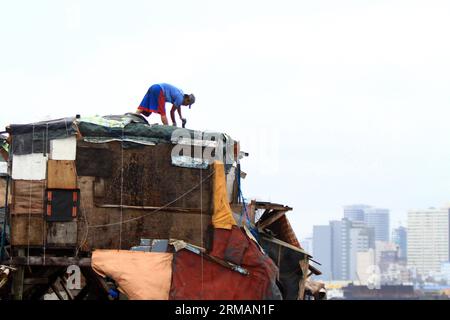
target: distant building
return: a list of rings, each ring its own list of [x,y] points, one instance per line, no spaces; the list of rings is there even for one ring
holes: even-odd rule
[[[443,262],[441,265],[441,271],[440,269],[441,278],[446,281],[447,285],[450,285],[450,262],[446,261],[448,262]]]
[[[368,227],[374,227],[375,236],[375,240],[388,242],[389,240],[390,225],[389,218],[390,214],[388,209],[385,209],[372,207],[364,209],[364,220]]]
[[[365,252],[374,247],[374,229],[367,226],[364,222],[356,221],[352,221],[350,226],[349,235],[350,235],[349,240],[349,275],[348,279],[353,280],[358,280],[357,269],[357,254],[361,252]]]
[[[407,229],[402,226],[398,226],[400,227],[394,229],[392,233],[392,242],[396,244],[399,250],[398,249],[399,255],[399,259],[406,259],[407,255]]]
[[[344,206],[344,218],[346,218],[351,221],[364,221],[364,210],[370,208],[370,206],[369,205],[359,204],[353,204],[355,205],[350,205]]]
[[[313,256],[315,260],[321,263],[320,271],[323,273],[315,278],[319,279],[328,281],[332,279],[331,270],[332,266],[332,262],[331,243],[332,243],[331,236],[331,229],[329,225],[320,225],[318,226],[313,226],[313,242],[312,246],[314,251]]]
[[[313,237],[309,236],[311,237],[307,237],[300,240],[300,243],[303,249],[308,253],[314,256],[313,247]]]
[[[357,253],[366,251],[370,248],[374,248],[374,233],[373,229],[366,226],[364,222],[358,221],[353,221],[345,218],[341,220],[330,221],[329,226],[314,226],[313,242],[314,258],[318,259],[322,264],[322,269],[325,273],[322,278],[324,280],[353,280],[357,279]]]
[[[357,279],[360,285],[367,285],[369,281],[373,279],[373,274],[377,271],[375,268],[375,254],[374,249],[370,249],[363,252],[358,252],[356,257]]]
[[[449,261],[449,256],[450,244],[449,240],[450,218],[449,208],[441,209],[430,208],[423,210],[410,210],[408,213],[407,253],[407,259],[408,267],[414,268],[420,275],[427,275],[430,273],[439,273],[443,262]]]
[[[375,240],[384,241],[389,241],[389,210],[387,209],[378,208],[363,204],[356,204],[352,205],[348,205],[343,207],[344,211],[344,217],[351,221],[356,221],[365,222],[368,227],[373,227],[375,234]]]

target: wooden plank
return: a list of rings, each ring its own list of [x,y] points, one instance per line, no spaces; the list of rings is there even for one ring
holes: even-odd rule
[[[35,215],[31,216],[23,215],[11,215],[11,244],[14,246],[43,246],[43,243],[45,231],[45,227],[43,215]]]
[[[55,293],[59,300],[65,300],[63,296],[61,294],[59,288],[55,285],[57,284],[52,283],[51,286],[53,292]]]
[[[13,180],[12,185],[12,197],[11,212],[13,215],[18,214],[43,214],[44,210],[44,202],[46,182],[45,180],[38,180],[34,181],[30,180]]]
[[[60,278],[60,279],[59,283],[61,287],[62,287],[66,294],[69,300],[74,300],[74,298],[70,291],[67,288],[64,280]]]
[[[262,230],[276,221],[285,215],[285,211],[279,211],[277,212],[275,211],[267,218],[262,221],[260,219],[257,224],[258,228],[258,229]]]
[[[92,209],[95,207],[94,202],[94,182],[96,178],[91,176],[79,176],[78,179],[78,183],[80,190],[80,206],[81,210],[86,209]]]
[[[162,207],[142,206],[117,205],[112,205],[106,204],[100,205],[96,204],[95,206],[99,208],[115,208],[130,209],[139,210],[154,211],[167,210],[167,208]],[[170,207],[169,211],[174,212],[193,213],[198,214],[199,210],[198,208],[186,208]]]
[[[46,256],[45,259],[41,256],[28,256],[30,257],[22,256],[17,256],[11,258],[10,264],[17,266],[25,265],[36,266],[54,266],[63,267],[73,265],[88,267],[91,265],[91,258],[62,257]]]
[[[96,178],[94,184],[94,197],[98,198],[102,198],[105,197],[105,182],[103,178],[97,177]]]
[[[47,278],[25,278],[24,281],[24,285],[32,285],[47,284],[49,283],[49,279]]]
[[[66,247],[75,246],[77,242],[77,221],[72,221],[68,222],[47,222],[47,247]]]
[[[6,179],[2,178],[0,178],[0,207],[4,207],[5,206],[6,194]],[[9,191],[9,195],[8,204],[11,205],[11,186],[11,182],[10,180]]]
[[[48,167],[47,184],[49,189],[77,189],[77,176],[76,169],[74,161],[64,160],[48,160]]]

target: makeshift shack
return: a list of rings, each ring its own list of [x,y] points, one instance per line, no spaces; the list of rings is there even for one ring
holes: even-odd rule
[[[291,207],[259,202],[245,203],[239,186],[243,176],[239,162],[246,154],[240,150],[239,142],[222,133],[193,131],[170,126],[150,125],[142,118],[134,114],[99,117],[74,117],[28,124],[10,125],[7,129],[9,136],[8,154],[11,197],[6,219],[10,230],[9,245],[5,247],[6,256],[1,264],[14,267],[8,298],[21,299],[41,299],[50,289],[62,300],[61,291],[70,299],[102,298],[111,299],[115,290],[132,299],[303,299],[306,281],[311,272],[310,255],[301,248],[285,214]],[[66,270],[69,265],[78,265],[83,275],[84,287],[75,297],[65,285]],[[262,216],[256,220],[257,212],[264,210]]]

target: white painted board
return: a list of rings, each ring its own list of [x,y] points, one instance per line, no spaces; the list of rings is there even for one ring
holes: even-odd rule
[[[0,174],[7,174],[7,162],[3,161],[0,161]]]
[[[19,180],[45,180],[46,178],[47,159],[48,157],[41,153],[32,153],[34,154],[20,155],[14,155],[12,162],[12,178]]]
[[[50,159],[55,160],[76,160],[76,139],[75,135],[70,137],[61,139],[55,139],[50,141]]]

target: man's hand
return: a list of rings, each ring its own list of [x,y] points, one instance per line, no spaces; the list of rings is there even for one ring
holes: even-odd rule
[[[177,126],[177,123],[175,122],[174,121],[172,125],[174,126]]]
[[[184,129],[187,122],[186,118],[181,118],[182,122],[182,126]]]

